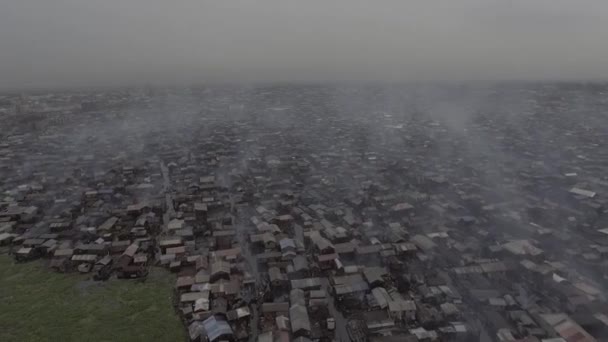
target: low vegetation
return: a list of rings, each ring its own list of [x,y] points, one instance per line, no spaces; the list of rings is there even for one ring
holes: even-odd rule
[[[86,276],[75,274],[60,274],[50,271],[40,261],[16,265],[8,255],[0,255],[0,328],[0,341],[182,341],[186,338],[183,327],[172,306],[172,291],[173,277],[161,269],[153,269],[145,282],[113,279],[107,282],[93,282]]]

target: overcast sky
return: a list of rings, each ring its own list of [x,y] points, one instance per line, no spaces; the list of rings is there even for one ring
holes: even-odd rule
[[[104,85],[236,81],[310,81],[363,80],[411,81],[425,80],[568,79],[608,79],[608,0],[278,0],[102,0],[0,0],[0,87]]]

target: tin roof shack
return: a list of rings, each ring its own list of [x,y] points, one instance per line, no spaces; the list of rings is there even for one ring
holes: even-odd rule
[[[33,260],[39,257],[40,257],[40,253],[39,249],[32,247],[20,247],[14,255],[15,261],[20,262],[24,262]]]
[[[414,208],[411,204],[404,202],[403,203],[399,203],[394,205],[390,208],[390,214],[392,218],[397,219],[401,219],[406,218],[413,212]]]
[[[32,222],[35,218],[38,213],[38,208],[34,206],[25,207],[17,206],[8,206],[0,211],[0,219],[5,218],[15,221],[26,223]]]
[[[394,322],[388,315],[386,311],[382,310],[378,310],[374,311],[369,311],[362,313],[368,331],[373,334],[382,334],[391,331],[395,326]]]
[[[60,232],[66,231],[72,228],[72,225],[70,221],[62,221],[60,222],[54,222],[49,224],[49,227],[50,231],[55,233]]]
[[[0,246],[3,246],[8,245],[12,243],[14,238],[18,236],[18,235],[13,233],[9,233],[9,231],[12,231],[12,228],[5,227],[8,229],[4,230],[3,231],[4,226],[0,223],[0,233]]]
[[[139,249],[139,243],[133,243],[126,249],[118,259],[118,260],[113,267],[117,274],[118,278],[139,278],[147,276],[148,271],[144,264],[134,264],[133,262],[136,254]]]
[[[208,209],[207,204],[199,202],[195,202],[197,203],[194,203],[194,209],[195,217],[198,223],[202,224],[206,224],[207,222],[207,217]]]
[[[320,289],[322,285],[321,278],[307,278],[303,279],[297,279],[291,280],[291,287],[292,289],[313,290],[318,290]]]
[[[555,313],[553,314],[539,314],[537,322],[553,337],[561,337],[567,341],[586,342],[594,342],[598,341],[578,324],[571,319],[568,315],[561,313]]]
[[[525,256],[529,258],[535,258],[540,260],[543,254],[543,250],[537,247],[529,240],[514,240],[509,242],[508,242],[501,245],[502,250],[514,256],[518,256],[520,257]]]
[[[161,248],[161,253],[166,254],[167,254],[167,249],[170,248],[180,247],[183,246],[183,239],[180,237],[171,236],[169,237],[165,237],[160,239],[159,244],[160,250]]]
[[[129,240],[121,240],[117,241],[112,241],[110,246],[110,250],[112,254],[120,254],[125,252],[131,245],[131,241]]]
[[[359,273],[355,274],[342,276],[335,276],[331,278],[333,286],[334,295],[340,308],[344,308],[353,309],[362,308],[365,301],[365,296],[370,289],[368,284]]]
[[[388,277],[389,275],[388,271],[382,267],[365,267],[363,270],[363,275],[372,289],[379,286],[384,286],[385,282],[384,277]]]
[[[411,322],[416,320],[417,307],[414,301],[410,300],[397,299],[388,301],[388,312],[390,317],[394,320],[398,322]]]
[[[265,321],[274,321],[276,317],[284,315],[288,315],[290,306],[288,302],[264,302],[261,306],[261,312],[265,319]]]
[[[93,267],[93,273],[95,271],[94,280],[100,280],[105,281],[111,276],[112,272],[112,264],[114,260],[110,255],[106,255],[95,263]]]
[[[236,262],[240,260],[241,260],[241,248],[239,247],[233,247],[235,248],[222,249],[214,251],[210,253],[210,257],[213,259],[220,259],[225,260],[229,262]]]
[[[264,250],[264,249],[269,250],[274,250],[276,247],[276,236],[269,232],[259,234],[251,234],[250,237],[251,242],[257,249]]]
[[[335,249],[333,245],[330,241],[323,237],[317,232],[311,232],[307,235],[312,243],[315,250],[318,254],[331,254],[335,253]]]
[[[388,302],[392,300],[385,288],[381,287],[377,287],[372,289],[371,294],[367,296],[368,305],[373,308],[378,309],[386,309],[388,306]]]
[[[207,341],[211,342],[227,340],[233,340],[234,334],[232,329],[229,323],[218,315],[213,315],[202,322],[203,330],[196,333],[190,335],[192,341],[196,341],[202,334],[207,337]]]
[[[66,248],[60,247],[55,249],[53,253],[53,257],[51,260],[49,267],[54,270],[58,272],[67,272],[69,269],[69,261],[72,256],[74,252],[72,248]]]
[[[216,247],[219,249],[230,249],[235,241],[236,235],[236,231],[232,229],[224,229],[220,230],[216,230],[213,232],[213,236],[215,239]]]
[[[311,311],[315,313],[315,316],[319,314],[319,312],[323,313],[325,319],[328,313],[327,308],[329,300],[326,290],[314,290],[309,292],[309,297],[308,306],[311,310]]]
[[[204,319],[208,318],[211,314],[210,309],[210,290],[203,290],[195,292],[183,292],[179,289],[179,303],[181,312],[184,316],[188,317],[193,314],[193,318],[198,319]]]
[[[375,245],[357,246],[356,251],[356,259],[359,264],[364,265],[377,265],[381,261],[380,257],[380,253],[383,247],[379,244],[373,244]]]
[[[268,270],[268,274],[271,285],[274,290],[280,290],[288,287],[289,283],[289,282],[286,275],[277,267],[270,267]]]
[[[282,255],[284,260],[292,260],[295,256],[296,258],[297,252],[296,245],[294,240],[289,238],[284,238],[279,241],[279,243]]]
[[[342,264],[338,258],[338,254],[334,253],[330,254],[321,254],[317,255],[317,264],[320,270],[325,271],[334,269],[338,269],[342,268]]]
[[[119,220],[118,217],[117,217],[114,216],[109,218],[100,225],[97,230],[101,233],[106,233],[111,232],[118,221]]]
[[[87,273],[91,271],[95,262],[98,260],[98,256],[94,254],[80,254],[71,256],[71,263],[73,267],[77,268],[79,272],[83,273]]]
[[[284,232],[288,232],[292,227],[293,221],[294,223],[294,218],[290,215],[281,215],[276,217],[270,222],[274,224],[275,224]]]
[[[210,281],[213,283],[218,281],[221,279],[230,280],[230,265],[227,261],[221,260],[217,260],[211,263]]]
[[[136,217],[140,216],[140,215],[148,213],[152,211],[152,205],[148,203],[135,203],[137,204],[132,204],[127,206],[126,210],[127,214]]]
[[[91,254],[100,256],[107,255],[108,253],[108,247],[104,244],[93,244],[78,243],[74,248],[74,253],[77,254]]]
[[[348,242],[350,238],[350,235],[348,230],[342,227],[335,227],[328,223],[323,226],[326,227],[322,230],[322,234],[331,242],[335,244],[341,243]],[[326,222],[324,219],[322,222]]]
[[[288,268],[288,276],[290,280],[295,279],[300,279],[309,277],[311,274],[308,262],[305,256],[301,255],[296,255],[292,260],[292,266]]]
[[[298,304],[292,304],[289,310],[289,316],[291,324],[291,329],[293,336],[297,337],[302,336],[310,336],[311,332],[311,326],[306,306]]]

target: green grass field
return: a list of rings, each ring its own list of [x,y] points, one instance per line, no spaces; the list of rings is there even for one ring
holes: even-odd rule
[[[184,341],[186,335],[181,323],[172,306],[172,288],[174,284],[174,277],[162,269],[153,269],[145,282],[113,279],[107,282],[95,282],[88,280],[88,276],[73,274],[58,274],[47,269],[39,261],[16,265],[8,255],[0,255],[0,341],[171,341]]]

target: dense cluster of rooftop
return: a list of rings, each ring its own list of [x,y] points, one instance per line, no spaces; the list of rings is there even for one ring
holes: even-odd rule
[[[131,91],[4,97],[0,155],[0,242],[19,262],[42,258],[55,271],[89,273],[96,280],[146,277],[149,267],[165,267],[176,274],[175,306],[192,340],[326,341],[600,341],[608,339],[608,306],[605,293],[608,276],[608,204],[607,89],[582,85],[513,85],[500,87],[438,89],[363,87],[304,87],[215,88],[138,92]]]

